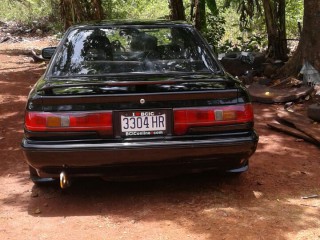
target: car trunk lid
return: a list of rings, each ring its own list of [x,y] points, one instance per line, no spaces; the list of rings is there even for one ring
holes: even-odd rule
[[[232,115],[230,111],[237,112],[245,112],[247,108],[245,104],[247,100],[247,96],[237,82],[227,77],[202,75],[192,75],[188,77],[184,76],[179,78],[155,76],[151,78],[141,77],[133,81],[128,78],[123,78],[119,81],[103,78],[92,81],[85,79],[68,80],[56,79],[37,85],[37,97],[29,100],[28,107],[28,112],[43,112],[45,121],[44,129],[56,133],[65,131],[64,126],[70,122],[89,121],[89,119],[97,124],[90,129],[89,122],[82,125],[70,125],[67,131],[92,131],[103,137],[121,138],[142,137],[161,137],[169,135],[186,135],[190,129],[211,126],[210,121],[220,125],[229,123],[218,118],[227,118],[227,114],[223,115],[223,111]],[[111,118],[102,114],[107,112],[111,113],[112,121],[105,125],[99,119]],[[46,128],[48,123],[48,112],[52,121],[57,121],[58,126],[54,125],[54,128]],[[240,104],[240,109],[222,109],[229,106]],[[239,123],[234,118],[229,124]],[[208,116],[212,114],[213,118]]]

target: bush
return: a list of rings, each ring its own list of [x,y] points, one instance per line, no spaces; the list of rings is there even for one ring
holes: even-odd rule
[[[221,40],[225,33],[225,27],[224,29],[225,21],[224,17],[220,16],[221,15],[215,16],[210,13],[207,13],[207,29],[203,34],[205,38],[206,38],[210,45],[214,46],[215,48],[217,47],[220,40]]]
[[[237,43],[232,42],[232,40],[227,40],[219,45],[218,48],[218,52],[222,53],[229,52],[237,52],[241,51],[248,52],[261,52],[266,48],[267,44],[267,40],[264,36],[256,35],[252,35],[246,38],[242,37],[236,37]]]

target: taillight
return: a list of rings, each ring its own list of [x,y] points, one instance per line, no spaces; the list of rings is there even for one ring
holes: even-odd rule
[[[112,112],[67,112],[63,113],[41,112],[26,112],[25,117],[25,126],[26,130],[33,131],[93,131],[97,131],[102,132],[105,134],[112,134]]]
[[[186,134],[190,127],[201,127],[218,125],[222,125],[235,124],[240,123],[253,122],[253,110],[251,104],[241,104],[243,105],[222,106],[208,107],[192,108],[174,109],[174,135],[181,135]]]

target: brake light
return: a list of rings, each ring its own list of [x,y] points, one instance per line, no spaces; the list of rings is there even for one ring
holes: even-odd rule
[[[253,109],[251,104],[242,104],[244,105],[222,106],[208,107],[196,108],[192,108],[174,109],[174,135],[181,135],[186,134],[190,127],[201,127],[218,125],[222,125],[235,124],[240,123],[253,122]]]
[[[112,134],[112,112],[67,112],[63,113],[41,112],[29,112],[27,111],[25,115],[25,126],[26,130],[33,131],[98,131],[103,132],[106,134]]]

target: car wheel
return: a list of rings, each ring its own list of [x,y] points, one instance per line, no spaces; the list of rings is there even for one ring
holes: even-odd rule
[[[34,168],[30,166],[29,165],[29,169],[30,179],[33,180],[31,181],[37,185],[43,185],[49,183],[56,182],[56,179],[50,178],[43,178],[39,176],[35,168]]]

